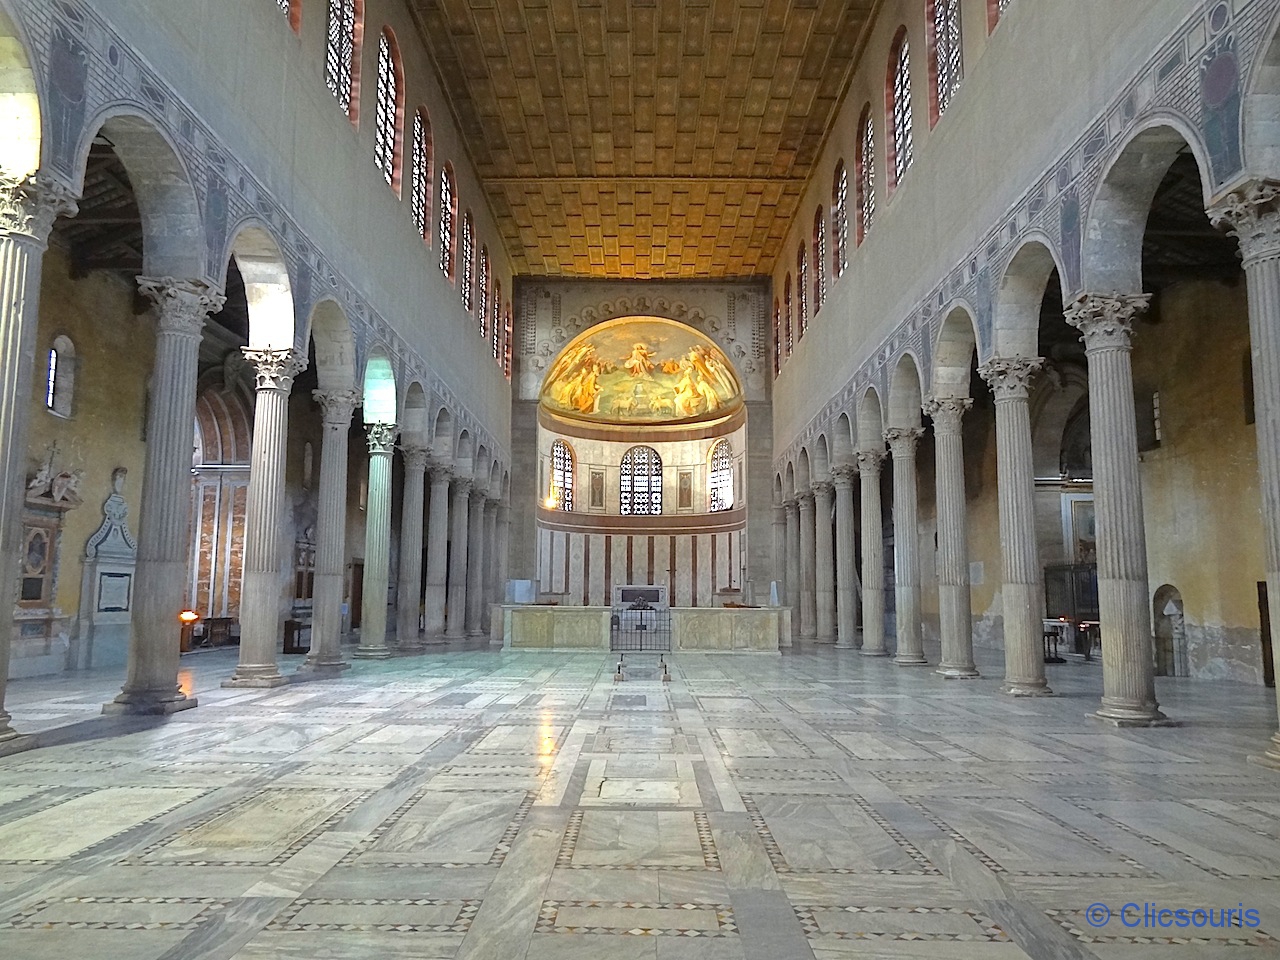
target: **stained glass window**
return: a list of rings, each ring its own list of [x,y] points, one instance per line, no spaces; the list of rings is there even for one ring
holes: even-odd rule
[[[792,284],[791,275],[787,273],[784,284],[784,319],[786,354],[789,359],[793,349],[794,344],[793,335],[792,312]]]
[[[873,225],[876,207],[875,184],[875,144],[874,129],[869,105],[864,111],[861,127],[857,155],[858,193],[858,242],[861,243],[869,233]]]
[[[825,303],[826,291],[826,225],[823,207],[819,206],[815,214],[813,233],[813,262],[814,272],[813,295],[813,309],[815,316]]]
[[[936,109],[939,116],[946,110],[961,81],[963,72],[960,0],[934,0],[933,38],[936,81]]]
[[[432,146],[430,121],[424,107],[420,107],[414,114],[410,202],[415,225],[420,235],[429,243],[430,238],[432,171]]]
[[[471,311],[473,303],[474,243],[472,214],[468,209],[463,215],[460,238],[461,278],[460,295],[465,310]]]
[[[904,32],[900,37],[896,48],[893,72],[892,100],[893,160],[894,185],[900,183],[913,161],[913,134],[911,120],[911,81],[909,45]]]
[[[709,488],[709,512],[717,512],[731,509],[734,504],[733,475],[733,461],[732,448],[728,440],[722,439],[713,446],[710,459]]]
[[[620,476],[621,515],[662,515],[662,460],[654,449],[644,446],[637,446],[629,449],[622,458]]]
[[[325,73],[326,84],[344,112],[350,116],[354,113],[353,80],[355,76],[357,31],[359,17],[357,7],[359,0],[329,0],[328,13]]]
[[[476,290],[476,314],[481,340],[485,339],[488,332],[489,312],[490,267],[487,246],[482,245],[478,263],[478,272]]]
[[[378,64],[378,81],[375,126],[375,161],[387,182],[394,188],[398,188],[399,179],[400,135],[399,121],[402,112],[401,69],[398,47],[390,31],[384,29],[379,39]]]
[[[551,465],[552,483],[549,498],[552,505],[552,509],[571,512],[573,510],[574,466],[573,452],[567,443],[558,439],[553,442],[551,450]]]
[[[454,241],[456,214],[456,199],[453,169],[447,162],[441,172],[440,193],[439,236],[440,242],[440,266],[445,275],[452,281],[455,275]]]
[[[805,244],[801,243],[797,252],[797,275],[796,300],[799,338],[803,337],[807,330],[808,322],[808,268]]]
[[[834,177],[832,203],[833,275],[838,280],[848,267],[848,173],[844,162],[840,160]]]

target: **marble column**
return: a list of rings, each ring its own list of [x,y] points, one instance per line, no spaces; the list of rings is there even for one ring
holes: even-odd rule
[[[495,603],[505,603],[508,568],[510,525],[510,507],[506,499],[498,502],[495,526]]]
[[[402,446],[402,454],[405,470],[402,498],[399,575],[397,590],[397,618],[396,641],[400,650],[412,650],[421,648],[419,627],[422,591],[422,565],[425,474],[429,452],[424,448],[416,446]]]
[[[1042,584],[1035,529],[1034,477],[1028,397],[1032,378],[1043,367],[1043,358],[1010,357],[990,359],[978,372],[993,390],[996,416],[998,506],[1002,552],[1002,583],[1005,666],[1004,692],[1013,696],[1044,696],[1053,694],[1045,679],[1043,651]]]
[[[346,551],[348,454],[351,417],[361,402],[361,393],[353,388],[332,391],[314,390],[313,397],[321,405],[323,427],[318,492],[318,511],[316,527],[316,551],[311,648],[299,671],[303,673],[336,673],[349,668],[341,652],[342,613]]]
[[[1082,332],[1088,362],[1091,439],[1097,536],[1098,583],[1104,690],[1098,718],[1122,726],[1144,726],[1165,721],[1155,697],[1153,640],[1131,362],[1133,320],[1149,305],[1150,295],[1115,296],[1084,295],[1066,313],[1067,322]]]
[[[288,400],[295,375],[306,367],[306,357],[291,348],[259,349],[245,347],[243,353],[256,372],[256,399],[251,450],[250,480],[247,494],[241,608],[240,660],[232,677],[222,683],[223,687],[272,687],[288,682],[279,672],[276,653],[281,637],[281,571],[285,560],[283,541],[285,459],[288,424]]]
[[[832,523],[834,500],[834,485],[830,482],[818,482],[813,485],[815,505],[816,609],[816,637],[819,642],[830,643],[836,641],[836,598],[834,544]]]
[[[483,572],[483,592],[481,612],[481,632],[488,637],[491,629],[491,605],[497,601],[498,590],[497,585],[497,515],[499,499],[487,499],[484,506],[484,552],[485,566]]]
[[[468,558],[467,562],[465,630],[468,636],[482,635],[481,616],[484,598],[485,526],[484,518],[486,497],[484,490],[472,488],[468,519]]]
[[[861,488],[863,616],[863,642],[860,653],[865,656],[884,657],[888,655],[885,642],[884,573],[883,529],[880,478],[883,455],[880,451],[863,450],[856,453]]]
[[[448,464],[433,462],[430,466],[430,495],[428,511],[425,604],[425,634],[429,641],[439,641],[445,633],[446,586],[448,573],[449,514],[449,493],[452,475]]]
[[[812,490],[798,495],[799,539],[799,556],[800,638],[812,640],[817,638],[816,556],[815,497]]]
[[[465,623],[467,600],[469,514],[468,510],[472,480],[464,478],[454,479],[452,497],[449,566],[448,574],[446,636],[450,639],[460,639],[465,636]]]
[[[786,591],[785,604],[792,609],[793,622],[798,631],[801,605],[800,600],[800,519],[799,504],[797,500],[793,499],[785,502],[783,506],[786,513]]]
[[[398,426],[392,423],[370,423],[365,425],[369,452],[366,514],[364,567],[362,586],[362,612],[359,645],[353,655],[356,659],[388,659],[392,654],[386,643],[389,582],[391,516],[392,459]]]
[[[836,573],[837,648],[856,648],[858,622],[857,607],[859,586],[855,565],[854,537],[856,529],[853,490],[857,471],[853,466],[844,465],[833,468],[836,524],[835,537]]]
[[[21,517],[25,495],[28,417],[30,412],[43,255],[56,217],[77,213],[74,194],[61,184],[37,175],[19,178],[0,172],[0,585],[0,712],[0,755],[34,747],[34,739],[20,736],[10,726],[10,714],[4,709],[19,572],[17,564],[21,551]]]
[[[966,679],[979,677],[973,658],[972,605],[969,572],[969,556],[963,449],[961,428],[963,416],[973,406],[970,398],[931,398],[924,404],[924,412],[932,419],[936,454],[936,502],[938,529],[937,557],[938,561],[941,661],[937,672],[948,679]]]
[[[1238,239],[1247,283],[1258,461],[1265,543],[1266,575],[1273,662],[1280,664],[1280,181],[1251,181],[1208,211],[1214,225],[1227,230]],[[1254,762],[1280,770],[1280,732],[1274,733],[1264,754],[1249,757]],[[1280,711],[1280,685],[1277,685],[1277,707]]]
[[[773,516],[772,520],[774,551],[774,565],[773,580],[779,584],[779,603],[785,605],[787,598],[787,511],[785,505],[781,503],[774,503],[773,508]]]
[[[921,627],[920,574],[918,552],[918,533],[917,474],[915,461],[916,449],[924,430],[917,428],[891,428],[885,431],[885,439],[890,449],[893,463],[893,506],[895,585],[897,639],[896,664],[910,666],[926,664]]]

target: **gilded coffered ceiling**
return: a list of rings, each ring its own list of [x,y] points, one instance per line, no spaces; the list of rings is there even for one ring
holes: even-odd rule
[[[769,273],[853,66],[876,0],[407,0],[433,58],[518,273],[539,276],[630,278],[739,278]]]

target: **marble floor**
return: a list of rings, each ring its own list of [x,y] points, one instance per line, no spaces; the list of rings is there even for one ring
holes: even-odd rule
[[[1013,701],[998,694],[998,663],[981,663],[991,678],[966,683],[829,648],[803,648],[780,658],[700,655],[676,658],[669,680],[613,681],[613,658],[598,654],[507,653],[459,646],[380,663],[361,662],[340,679],[261,690],[221,690],[234,662],[226,651],[184,657],[183,681],[202,705],[166,720],[99,717],[121,678],[103,673],[10,684],[8,705],[20,730],[41,732],[39,749],[0,759],[0,957],[29,959],[357,958],[443,960],[838,960],[842,958],[1280,958],[1280,774],[1245,763],[1276,726],[1272,691],[1225,683],[1161,680],[1160,699],[1180,728],[1117,731],[1090,719],[1102,684],[1097,663],[1049,667],[1057,699]],[[1220,925],[1159,926],[1159,910],[1212,910]]]

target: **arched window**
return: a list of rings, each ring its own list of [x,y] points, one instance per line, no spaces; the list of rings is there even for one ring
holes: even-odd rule
[[[45,401],[47,409],[58,416],[71,417],[75,375],[75,349],[71,339],[58,335],[48,353],[45,388]]]
[[[815,213],[812,242],[813,246],[813,265],[814,271],[813,294],[813,311],[815,315],[820,311],[825,302],[826,290],[826,225],[823,207],[819,206]]]
[[[375,161],[389,185],[399,196],[401,179],[401,127],[404,110],[404,91],[403,72],[398,44],[392,31],[385,27],[379,39],[377,96],[375,126]]]
[[[808,280],[807,257],[805,245],[802,241],[797,252],[797,275],[796,298],[798,328],[799,338],[803,337],[807,330],[808,320]]]
[[[837,166],[833,182],[832,201],[832,274],[835,279],[839,279],[848,267],[848,171],[842,159]]]
[[[446,162],[441,172],[439,228],[440,252],[440,267],[449,280],[453,281],[455,277],[455,227],[457,212],[457,202],[454,175],[451,164]]]
[[[989,32],[993,30],[1001,17],[1010,5],[1013,0],[987,0],[988,4],[988,26]]]
[[[353,123],[358,120],[358,103],[360,68],[360,56],[363,27],[363,0],[329,0],[326,49],[325,76],[328,88]]]
[[[856,156],[858,216],[857,242],[861,244],[872,228],[876,209],[875,180],[875,144],[874,129],[870,104],[866,104],[859,127],[859,137]]]
[[[622,458],[620,476],[621,515],[662,515],[662,461],[656,451],[646,446],[637,446],[629,449]]]
[[[466,210],[462,218],[460,241],[461,275],[460,296],[465,310],[471,311],[473,303],[474,240],[472,216],[470,210]]]
[[[425,107],[419,107],[414,116],[411,179],[411,208],[415,226],[422,237],[429,245],[431,240],[431,193],[433,181],[432,164],[432,137],[430,121]]]
[[[562,440],[557,439],[553,442],[551,450],[551,487],[548,498],[548,506],[550,509],[573,512],[574,475],[574,457],[571,447]]]
[[[277,4],[282,13],[286,16],[291,27],[295,33],[300,32],[301,26],[301,0],[277,0]]]
[[[783,347],[783,336],[780,305],[778,300],[775,296],[773,307],[774,356],[774,370],[775,378],[780,372]]]
[[[790,273],[785,276],[784,289],[784,323],[785,333],[786,355],[788,359],[792,353],[794,344],[793,335],[792,312],[792,281]]]
[[[487,245],[482,245],[478,261],[478,271],[476,289],[476,316],[478,321],[479,335],[483,341],[486,337],[490,320],[489,313],[490,267]]]
[[[709,512],[717,512],[731,509],[734,504],[733,473],[733,457],[731,443],[726,439],[721,439],[712,446],[710,458],[709,485]]]
[[[911,119],[911,67],[906,28],[902,27],[899,31],[892,48],[887,86],[888,108],[887,113],[892,134],[889,162],[890,186],[895,187],[900,184],[913,160],[913,135]]]
[[[511,303],[507,302],[504,309],[503,360],[504,375],[509,382],[512,374],[512,358],[513,350],[512,343],[513,323]]]
[[[928,0],[932,9],[929,24],[931,56],[930,63],[931,87],[931,123],[935,123],[947,108],[962,79],[963,67],[960,0]]]
[[[491,340],[492,354],[495,360],[502,361],[502,347],[503,329],[501,305],[501,283],[496,277],[493,282]]]

